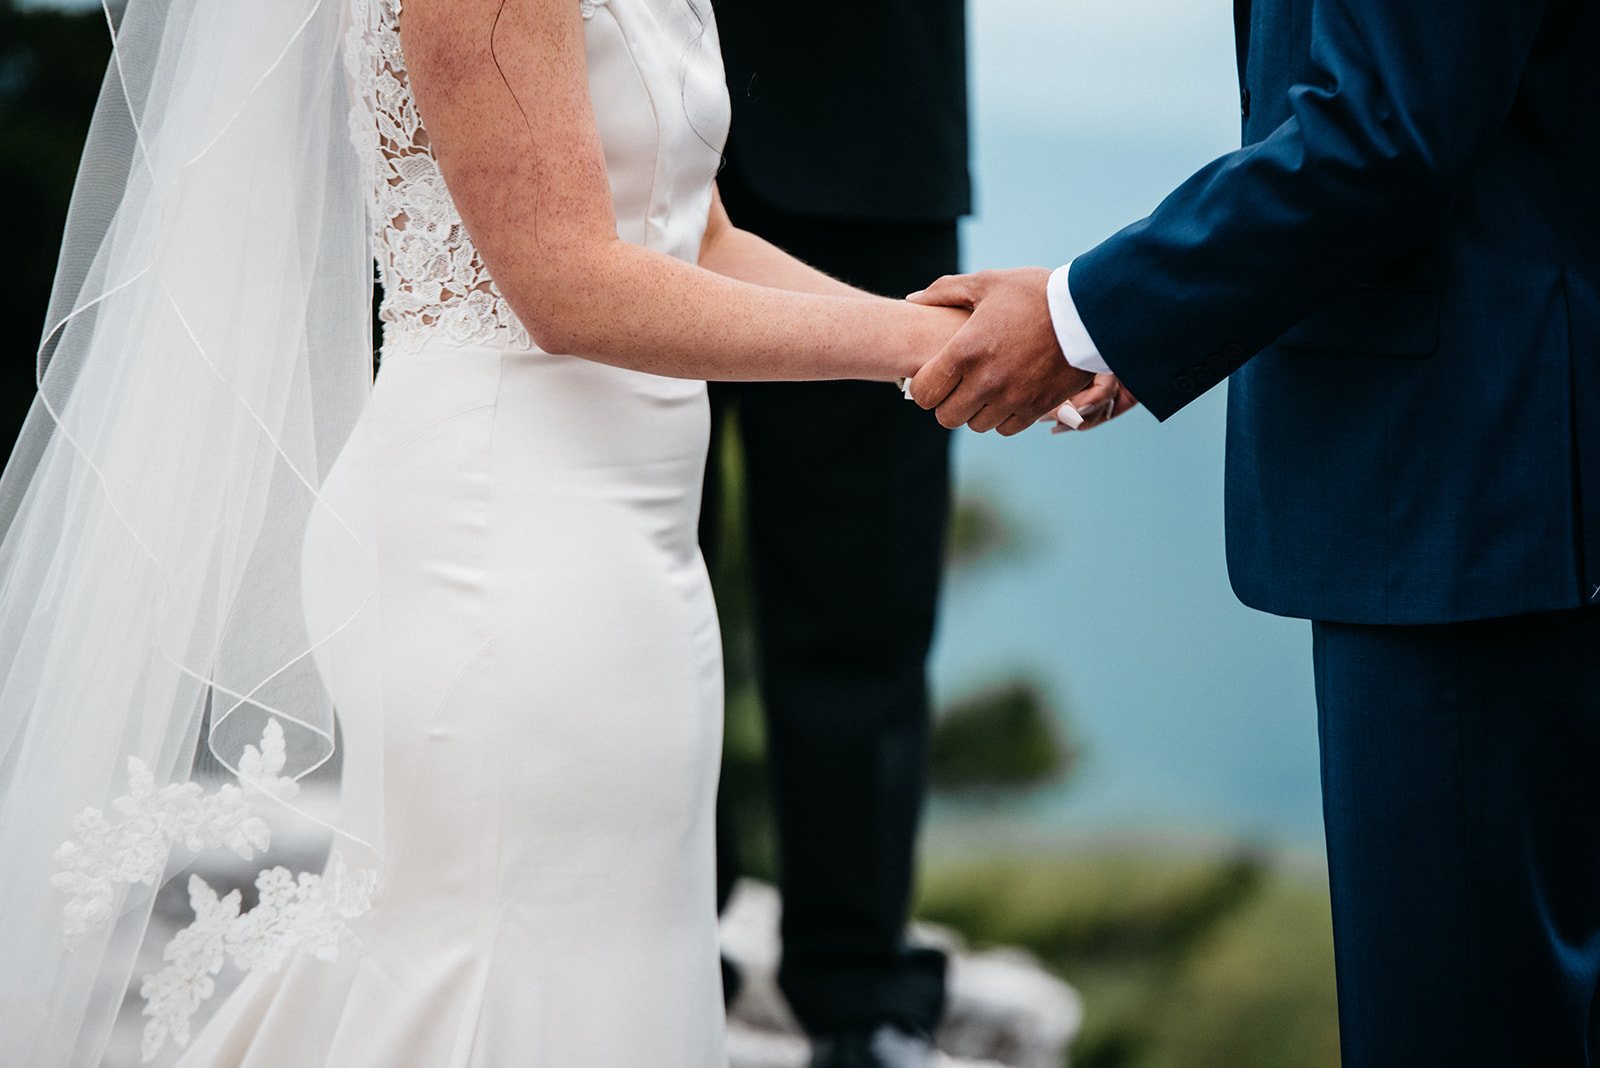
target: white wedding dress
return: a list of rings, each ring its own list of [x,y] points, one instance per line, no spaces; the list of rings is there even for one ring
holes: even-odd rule
[[[706,1068],[726,1062],[715,914],[713,820],[722,720],[719,630],[695,531],[709,423],[705,387],[537,351],[487,276],[458,218],[418,122],[398,37],[399,0],[354,0],[347,55],[366,104],[353,123],[372,168],[387,339],[371,404],[324,488],[333,511],[370,509],[378,589],[363,618],[340,637],[342,662],[358,666],[327,681],[341,711],[381,705],[385,853],[371,910],[352,924],[361,949],[329,964],[300,951],[275,971],[251,974],[189,1045],[183,1068]],[[699,250],[728,114],[714,27],[684,0],[582,0],[591,88],[622,238],[692,261]],[[314,634],[349,593],[333,520],[321,513],[306,543],[306,603]],[[347,737],[347,775],[365,740]]]

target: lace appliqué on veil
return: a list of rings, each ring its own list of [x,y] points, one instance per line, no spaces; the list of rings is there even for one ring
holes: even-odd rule
[[[360,948],[347,923],[369,909],[376,876],[372,871],[349,872],[336,851],[324,876],[303,872],[298,877],[282,866],[262,871],[255,880],[260,902],[241,914],[241,894],[237,888],[220,898],[199,875],[191,875],[187,888],[197,919],[169,942],[163,954],[168,966],[144,978],[139,991],[147,1003],[143,1013],[151,1018],[144,1031],[142,1046],[144,1060],[151,1060],[169,1035],[181,1047],[190,1039],[190,1019],[201,1003],[215,992],[214,978],[228,958],[241,970],[277,969],[295,948],[302,948],[321,961],[335,962],[343,950]]]
[[[179,841],[194,851],[225,847],[247,861],[270,846],[267,822],[252,813],[251,799],[263,795],[285,801],[298,794],[299,784],[280,775],[286,760],[284,733],[276,718],[266,725],[260,748],[247,745],[239,764],[239,785],[225,784],[209,795],[197,782],[174,783],[157,790],[151,770],[135,756],[128,760],[129,792],[110,806],[121,820],[113,822],[100,809],[86,808],[72,823],[74,838],[62,844],[54,855],[61,869],[50,881],[69,898],[62,911],[64,932],[69,945],[112,918],[119,888],[137,883],[152,885],[165,868],[170,847]],[[150,1061],[169,1036],[182,1047],[189,1041],[191,1016],[215,991],[214,977],[228,957],[241,969],[275,968],[299,945],[320,959],[331,960],[356,943],[347,922],[368,910],[377,873],[348,871],[335,850],[323,876],[275,867],[258,874],[259,904],[241,915],[238,889],[220,898],[200,876],[191,876],[187,886],[197,919],[173,938],[162,953],[169,966],[143,979],[139,993],[146,1000],[143,1057]]]
[[[386,341],[395,340],[407,351],[415,351],[427,337],[441,335],[455,343],[487,342],[504,329],[515,347],[531,348],[530,338],[487,272],[460,219],[431,151],[408,84],[399,30],[402,0],[351,0],[352,23],[345,44],[345,65],[358,91],[351,115],[352,137],[372,179],[375,243],[384,295],[379,317],[387,324]]]

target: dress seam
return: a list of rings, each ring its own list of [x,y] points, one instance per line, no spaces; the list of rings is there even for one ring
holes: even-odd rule
[[[653,246],[649,239],[655,230],[654,211],[660,180],[663,130],[660,110],[651,84],[645,77],[637,57],[628,31],[607,5],[596,7],[596,16],[603,9],[612,20],[650,105],[654,139],[650,176],[650,188],[645,200],[643,217],[645,242],[648,248]]]
[[[493,403],[476,406],[453,413],[414,431],[405,438],[387,449],[384,460],[378,465],[377,470],[382,471],[391,465],[398,454],[458,420],[494,407]]]

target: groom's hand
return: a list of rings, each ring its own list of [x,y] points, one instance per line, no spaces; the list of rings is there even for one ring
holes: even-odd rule
[[[910,396],[925,409],[935,409],[940,424],[952,429],[965,424],[979,432],[995,429],[1008,436],[1019,432],[1094,383],[1094,376],[1069,364],[1063,356],[1050,317],[1045,289],[1050,272],[1043,268],[1022,268],[943,277],[907,299],[918,303],[972,308],[971,318],[933,359],[923,366],[910,383]]]

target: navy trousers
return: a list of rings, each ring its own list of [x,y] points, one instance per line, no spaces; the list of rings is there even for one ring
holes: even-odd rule
[[[1570,1068],[1600,1063],[1600,1031],[1595,1004],[1600,975],[1600,610],[1581,610],[1428,626],[1313,625],[1343,1063],[1352,1068],[1414,1068],[1421,1065]]]

